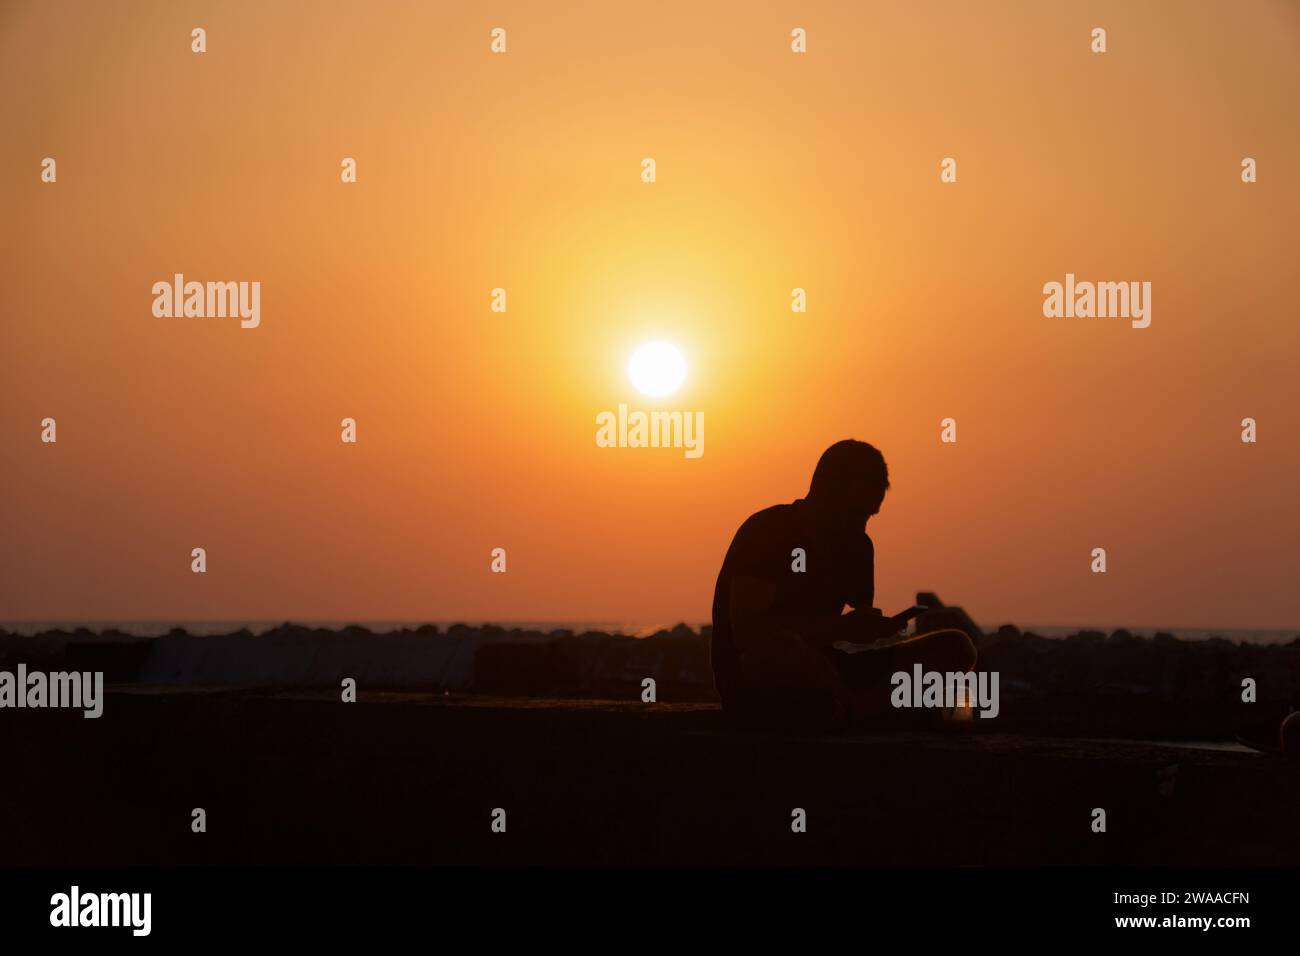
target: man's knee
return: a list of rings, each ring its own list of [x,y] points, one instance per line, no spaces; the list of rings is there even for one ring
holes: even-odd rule
[[[916,637],[918,655],[927,669],[948,672],[966,672],[974,669],[978,655],[974,643],[965,632],[955,629],[947,629]]]

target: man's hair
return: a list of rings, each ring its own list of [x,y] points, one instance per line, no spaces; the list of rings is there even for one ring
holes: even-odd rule
[[[812,478],[809,496],[833,499],[842,499],[846,492],[864,485],[884,491],[889,488],[888,470],[882,453],[871,444],[857,440],[847,439],[832,444],[820,457]]]

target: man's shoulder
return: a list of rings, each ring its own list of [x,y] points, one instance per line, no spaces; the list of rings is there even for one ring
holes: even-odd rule
[[[817,540],[803,498],[793,502],[775,505],[752,514],[737,531],[733,547],[747,550],[777,547],[788,548],[793,543],[809,546]],[[864,530],[846,539],[841,539],[834,548],[842,560],[869,562],[874,561],[874,542]]]
[[[779,504],[763,509],[751,515],[743,522],[738,531],[736,537],[752,537],[775,536],[798,529],[800,525],[799,501]]]
[[[784,554],[801,538],[796,510],[793,504],[779,504],[756,512],[748,517],[737,530],[729,547],[723,565],[723,576],[739,573],[753,574],[760,571],[767,572],[773,570],[769,566],[774,559]]]

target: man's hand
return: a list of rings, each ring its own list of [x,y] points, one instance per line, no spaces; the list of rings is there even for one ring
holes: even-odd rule
[[[856,609],[842,616],[839,624],[843,635],[840,639],[856,643],[868,643],[895,635],[906,627],[907,621],[906,617],[885,617],[879,608],[868,608]]]

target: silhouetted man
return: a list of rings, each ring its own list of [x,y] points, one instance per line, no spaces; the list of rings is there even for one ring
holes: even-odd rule
[[[715,681],[725,711],[749,724],[766,723],[785,727],[796,721],[823,725],[862,721],[889,708],[890,675],[920,662],[927,671],[964,672],[974,668],[976,650],[969,637],[960,630],[938,631],[881,648],[848,653],[831,645],[842,641],[862,645],[901,632],[905,618],[886,618],[874,606],[874,548],[864,526],[880,508],[890,483],[883,455],[871,444],[847,439],[830,446],[818,461],[807,497],[758,512],[744,522],[731,543],[717,581],[713,605],[712,658]]]

